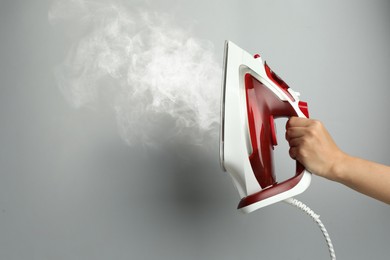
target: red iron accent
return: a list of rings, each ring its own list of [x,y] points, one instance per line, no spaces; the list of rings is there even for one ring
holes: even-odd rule
[[[245,83],[247,106],[247,110],[250,138],[252,146],[252,153],[249,158],[252,169],[257,180],[260,185],[264,190],[260,191],[261,195],[253,195],[247,197],[250,201],[252,197],[255,198],[261,198],[280,193],[291,188],[291,185],[295,186],[299,180],[295,180],[302,172],[304,168],[297,162],[295,177],[279,184],[276,183],[273,165],[273,155],[272,151],[274,144],[272,139],[274,134],[271,126],[270,117],[275,118],[297,116],[295,111],[289,102],[280,100],[270,89],[248,73],[245,76]],[[262,192],[266,192],[264,195]],[[243,200],[246,201],[245,197]]]
[[[255,54],[254,57],[255,59],[260,58],[260,54]]]
[[[298,105],[303,114],[308,118],[309,118],[309,115],[308,106],[307,102],[301,101],[299,101]]]
[[[274,118],[271,114],[270,118],[270,122],[271,134],[271,138],[273,146],[273,149],[278,143],[277,144],[277,139],[276,126],[274,120]]]
[[[288,90],[289,86],[274,72],[271,69],[267,64],[266,62],[264,65],[267,76],[279,87],[282,89],[293,102],[295,101],[294,97],[290,94]]]
[[[299,174],[281,183],[276,184],[269,188],[267,188],[243,198],[239,203],[237,208],[239,209],[250,205],[255,203],[266,199],[291,189],[297,185],[303,176],[303,168],[302,168]],[[298,168],[297,171],[299,171]]]

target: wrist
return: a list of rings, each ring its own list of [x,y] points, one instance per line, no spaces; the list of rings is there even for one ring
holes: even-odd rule
[[[348,177],[347,175],[350,162],[352,159],[352,157],[340,151],[335,157],[335,158],[331,166],[327,175],[328,179],[341,183],[345,182],[345,181]]]

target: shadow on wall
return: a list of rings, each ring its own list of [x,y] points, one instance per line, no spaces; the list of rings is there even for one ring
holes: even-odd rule
[[[92,165],[98,170],[102,182],[109,183],[103,185],[113,185],[106,190],[121,192],[120,200],[128,200],[123,204],[134,210],[146,211],[150,214],[162,218],[178,219],[196,222],[199,217],[212,214],[220,207],[231,208],[229,197],[223,190],[231,191],[230,180],[223,174],[219,164],[219,154],[218,140],[212,136],[204,136],[202,142],[206,145],[199,145],[189,144],[184,135],[182,139],[178,137],[151,147],[139,144],[126,146],[119,142],[114,144],[103,144],[89,155],[93,161]],[[162,127],[154,130],[165,132],[166,128]],[[229,186],[223,186],[225,182]]]

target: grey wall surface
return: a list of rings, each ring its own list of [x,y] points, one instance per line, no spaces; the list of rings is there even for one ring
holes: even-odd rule
[[[244,216],[235,210],[239,199],[229,177],[219,169],[218,140],[210,138],[204,148],[181,143],[156,149],[127,145],[121,138],[111,111],[85,108],[77,109],[70,106],[58,88],[52,69],[63,61],[74,39],[58,27],[49,25],[48,16],[52,1],[29,1],[1,0],[0,8],[0,259],[14,260],[29,259],[92,259],[329,259],[325,242],[315,223],[300,211],[280,203]],[[194,37],[211,41],[214,45],[215,58],[221,63],[224,39],[230,39],[251,53],[260,52],[278,74],[308,102],[312,117],[322,120],[340,147],[350,154],[390,165],[390,148],[388,136],[390,132],[390,86],[388,82],[390,71],[390,1],[221,1],[150,1],[128,1],[128,5],[171,14],[184,24],[191,24]],[[390,207],[340,185],[314,176],[312,186],[299,198],[320,214],[331,236],[339,259],[390,259]],[[277,166],[280,171],[290,172],[291,162]]]

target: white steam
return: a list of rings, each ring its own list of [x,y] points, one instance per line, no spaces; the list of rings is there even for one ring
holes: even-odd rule
[[[49,12],[49,20],[53,25],[69,27],[78,34],[76,41],[64,61],[56,70],[56,75],[60,89],[71,104],[76,108],[108,105],[115,113],[121,136],[130,144],[137,142],[150,144],[171,139],[180,138],[199,144],[205,134],[213,136],[217,135],[219,120],[219,105],[221,66],[215,59],[211,42],[194,38],[183,28],[179,28],[169,15],[142,11],[135,11],[115,3],[101,3],[79,0],[55,2]]]

